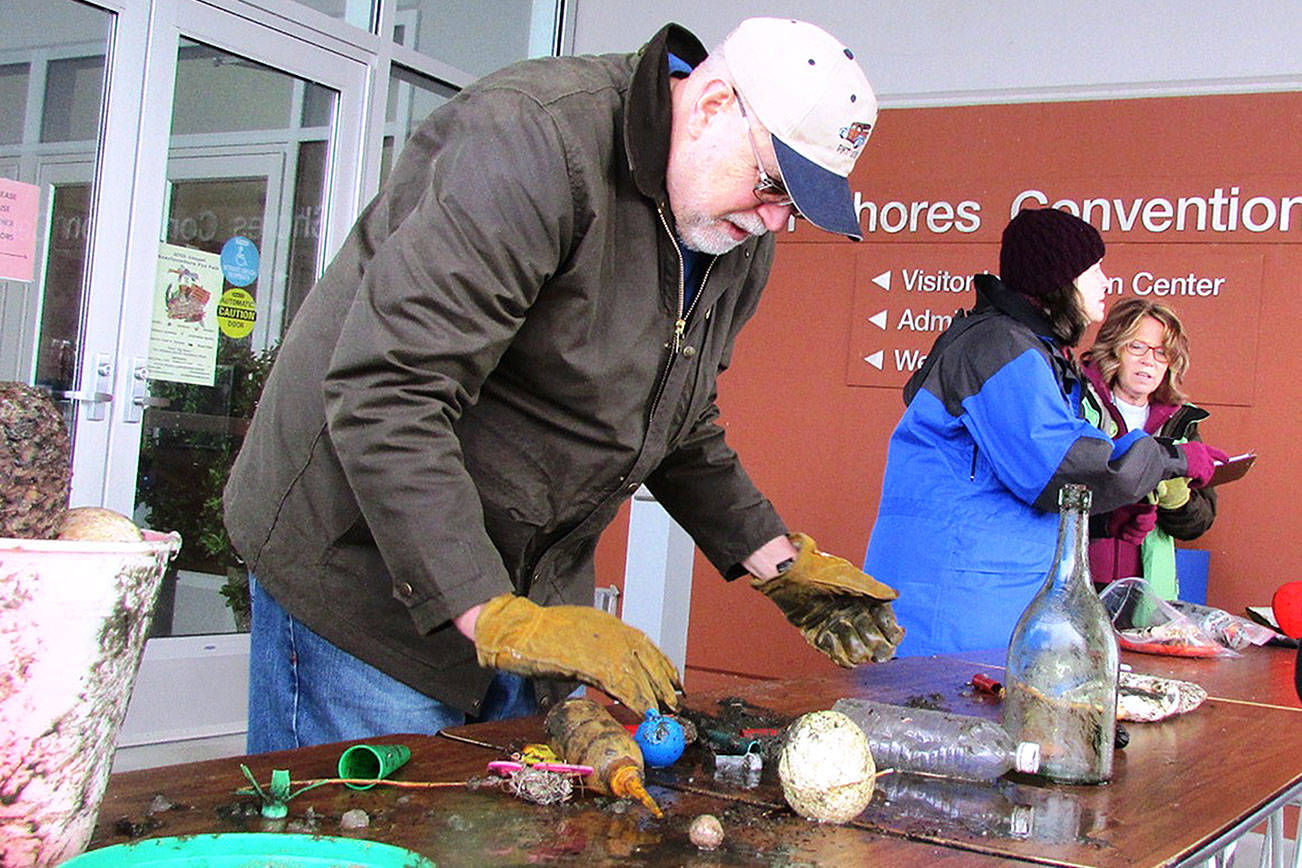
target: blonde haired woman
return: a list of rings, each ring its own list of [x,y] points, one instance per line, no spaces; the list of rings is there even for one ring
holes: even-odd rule
[[[1136,296],[1113,304],[1090,350],[1082,359],[1082,367],[1090,387],[1085,417],[1114,439],[1137,430],[1178,443],[1198,439],[1198,425],[1210,414],[1187,401],[1180,387],[1189,365],[1189,340],[1177,315],[1165,304]],[[1216,515],[1216,495],[1213,487],[1193,488],[1183,476],[1162,481],[1151,495],[1135,504],[1120,507],[1091,521],[1095,538],[1090,545],[1091,574],[1098,585],[1127,576],[1142,576],[1165,600],[1178,597],[1173,540],[1194,540],[1210,527]]]

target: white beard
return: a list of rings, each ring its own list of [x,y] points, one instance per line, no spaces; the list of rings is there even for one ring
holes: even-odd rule
[[[719,217],[692,217],[680,223],[677,228],[684,245],[690,249],[707,254],[720,255],[728,252],[740,244],[744,239],[736,239],[720,224],[724,222],[732,224],[752,236],[762,236],[769,230],[762,220],[755,212],[736,212]]]

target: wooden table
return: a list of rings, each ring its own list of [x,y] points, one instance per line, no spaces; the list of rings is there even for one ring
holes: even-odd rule
[[[346,745],[338,744],[225,760],[213,760],[112,776],[91,848],[131,841],[116,830],[124,825],[160,822],[145,837],[244,831],[305,831],[370,839],[404,847],[425,855],[440,866],[514,866],[536,864],[635,865],[807,865],[861,864],[958,866],[1007,864],[998,858],[972,858],[960,850],[852,827],[815,825],[796,816],[766,793],[766,801],[739,802],[704,793],[649,787],[667,817],[657,821],[642,807],[584,794],[563,805],[537,806],[498,791],[455,788],[403,789],[380,786],[362,792],[328,785],[291,799],[289,822],[261,820],[250,798],[234,794],[245,783],[237,764],[245,761],[264,787],[273,769],[289,769],[294,779],[335,776],[338,757]],[[439,737],[397,734],[374,743],[397,742],[409,745],[413,756],[394,778],[406,781],[453,781],[484,774],[485,763],[501,754]],[[523,721],[459,728],[461,733],[514,746],[543,739],[540,717]],[[714,852],[699,851],[688,841],[688,824],[700,813],[714,813],[726,827],[727,840]],[[340,817],[354,807],[368,812],[371,827],[354,832],[340,830]],[[178,806],[150,815],[148,806],[160,793]]]
[[[1212,696],[1199,710],[1156,724],[1128,724],[1130,745],[1118,753],[1114,781],[1098,788],[1045,785],[1028,777],[987,785],[903,776],[884,776],[869,808],[848,826],[821,826],[796,817],[785,804],[771,763],[755,787],[716,778],[701,746],[693,746],[673,768],[649,771],[649,789],[667,815],[658,821],[641,808],[583,794],[563,805],[537,806],[499,791],[461,787],[411,789],[383,786],[360,792],[329,784],[291,800],[288,824],[245,814],[252,798],[235,794],[245,783],[238,764],[244,761],[265,786],[273,769],[289,769],[294,780],[332,777],[343,744],[123,773],[111,777],[91,847],[100,847],[132,840],[122,832],[133,824],[148,837],[274,828],[367,838],[407,847],[443,865],[498,865],[557,862],[649,865],[804,864],[975,865],[1016,862],[1062,865],[1165,865],[1197,862],[1215,853],[1302,789],[1302,708],[1292,688],[1292,650],[1254,647],[1238,659],[1196,661],[1128,654],[1122,656],[1137,671],[1185,678],[1204,685]],[[998,719],[998,702],[965,686],[977,670],[997,674],[1002,652],[943,658],[915,658],[807,679],[751,682],[687,698],[696,712],[720,713],[720,701],[733,696],[781,721],[849,696],[918,703]],[[496,752],[439,736],[397,735],[375,741],[401,741],[412,748],[412,760],[394,778],[405,782],[460,781],[481,774]],[[481,742],[512,747],[544,739],[540,717],[452,729]],[[719,816],[728,836],[719,851],[699,851],[687,841],[687,825],[700,812]],[[369,829],[341,833],[338,819],[350,808],[363,808],[372,819]],[[149,814],[151,801],[160,793],[178,807]]]

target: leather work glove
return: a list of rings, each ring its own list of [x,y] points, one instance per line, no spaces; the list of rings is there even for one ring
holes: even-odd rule
[[[1119,507],[1111,513],[1108,524],[1109,535],[1117,539],[1136,545],[1141,545],[1144,539],[1156,526],[1157,504],[1145,502]]]
[[[1215,469],[1215,464],[1227,461],[1229,456],[1225,452],[1197,441],[1189,441],[1178,444],[1178,448],[1183,452],[1187,460],[1189,484],[1193,488],[1203,488],[1209,483]]]
[[[681,681],[674,665],[643,632],[598,609],[575,605],[540,606],[525,598],[506,593],[485,603],[474,626],[478,664],[527,676],[555,676],[577,679],[606,693],[640,715],[663,704],[676,711],[680,706],[675,690],[681,690]]]
[[[1170,510],[1177,509],[1185,505],[1191,497],[1191,493],[1188,479],[1184,477],[1177,477],[1159,482],[1156,489],[1156,504],[1159,508]]]
[[[803,534],[791,534],[790,539],[800,552],[790,566],[777,576],[769,579],[752,578],[751,585],[770,598],[811,645],[842,667],[849,668],[865,662],[884,662],[892,657],[905,632],[896,622],[890,602],[898,597],[898,592],[871,577],[841,558],[822,553],[811,538]]]

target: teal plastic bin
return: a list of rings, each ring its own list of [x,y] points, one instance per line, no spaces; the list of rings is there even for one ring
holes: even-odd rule
[[[150,839],[93,850],[64,863],[65,868],[118,868],[125,865],[134,868],[286,868],[435,868],[435,863],[410,850],[373,841],[327,836],[271,833],[225,833]]]

